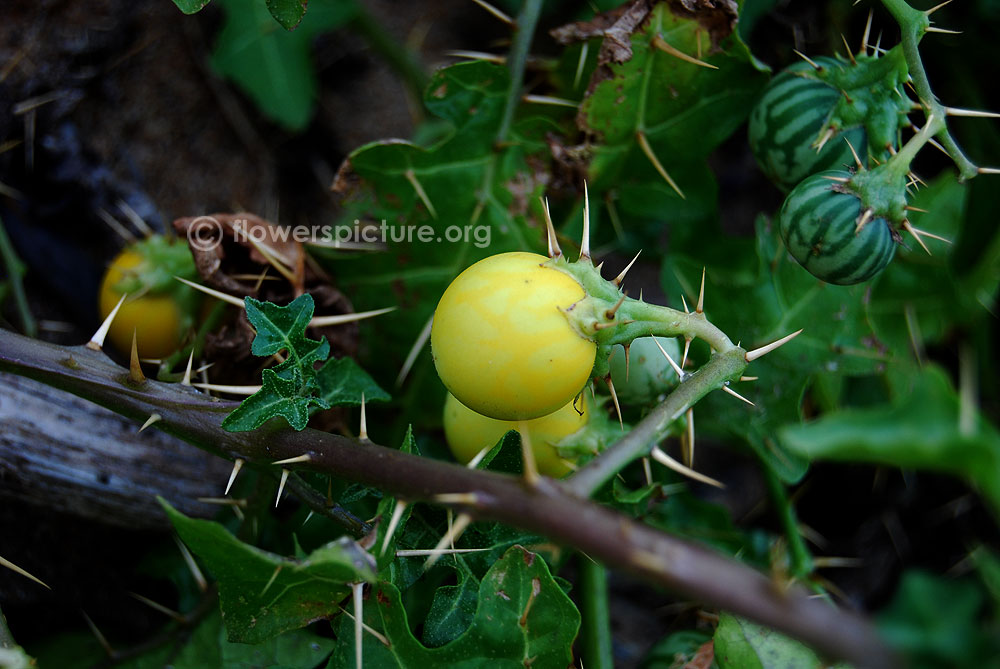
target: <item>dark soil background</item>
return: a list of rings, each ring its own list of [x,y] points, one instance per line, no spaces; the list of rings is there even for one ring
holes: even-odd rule
[[[62,343],[85,342],[97,325],[96,289],[105,265],[122,242],[98,214],[102,209],[120,216],[120,199],[160,230],[175,218],[219,211],[253,211],[268,219],[326,221],[336,214],[336,204],[328,189],[336,169],[348,151],[372,139],[411,136],[416,119],[405,85],[361,38],[344,29],[320,38],[314,48],[321,86],[318,114],[304,133],[290,135],[260,116],[251,102],[212,72],[207,58],[222,18],[220,9],[211,5],[196,16],[183,16],[170,1],[5,1],[0,29],[0,182],[20,195],[0,194],[0,215],[29,271],[26,280],[34,312],[43,322],[41,338]],[[987,538],[998,546],[995,524],[973,493],[953,479],[863,467],[822,465],[814,467],[796,494],[801,521],[821,531],[815,554],[861,558],[858,567],[823,572],[853,607],[878,608],[891,594],[903,565],[958,573],[969,548]],[[111,638],[138,640],[160,627],[164,618],[124,594],[134,590],[169,602],[173,596],[162,582],[141,575],[136,566],[153,547],[173,550],[167,533],[131,532],[5,500],[0,504],[0,554],[46,579],[55,589],[50,593],[6,570],[0,570],[0,601],[16,640],[26,644],[81,625],[83,608]],[[425,2],[375,0],[364,3],[388,35],[417,49],[427,71],[449,61],[448,49],[495,50],[506,29],[468,0]],[[785,3],[759,23],[753,37],[754,52],[769,64],[787,64],[791,46],[810,54],[827,47],[833,26],[842,26],[859,37],[866,15],[842,3]],[[696,611],[632,579],[612,576],[616,656],[621,667],[636,666],[654,640],[696,618]],[[756,168],[740,132],[713,159],[723,195],[723,221],[732,232],[749,232],[757,212],[776,210],[782,198]],[[732,457],[713,458],[714,446],[698,446],[707,473],[730,483],[724,501],[738,522],[780,530],[763,501],[767,496],[752,464]],[[941,36],[928,59],[932,83],[943,82],[942,96],[960,87],[970,72],[955,64],[994,69],[974,73],[978,81],[997,81],[995,60],[964,49],[965,44],[994,45],[995,29],[981,21],[966,40]],[[1000,156],[997,144],[965,123],[958,126],[972,157]],[[539,51],[555,51],[545,32],[569,14],[569,2],[546,13],[537,41]],[[659,268],[650,265],[633,271],[654,292]],[[940,12],[943,26],[951,18],[967,27],[962,8]],[[959,98],[959,106],[990,107],[989,93],[980,99]],[[939,168],[938,156],[921,157],[929,173]]]

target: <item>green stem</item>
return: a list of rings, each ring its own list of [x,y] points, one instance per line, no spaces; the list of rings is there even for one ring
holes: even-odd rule
[[[507,59],[507,66],[510,73],[510,86],[507,96],[500,126],[497,135],[497,143],[500,144],[506,141],[517,107],[520,103],[526,62],[542,5],[542,0],[526,0],[522,10],[518,16],[511,49]]]
[[[903,51],[914,88],[926,112],[928,118],[933,117],[941,120],[940,127],[936,125],[934,133],[958,168],[962,180],[978,175],[978,167],[966,157],[951,135],[944,120],[948,110],[938,101],[931,88],[918,48],[919,41],[926,32],[930,24],[927,12],[914,9],[904,0],[882,0],[883,4],[900,26]]]
[[[8,236],[1,220],[0,221],[0,257],[5,267],[21,322],[23,331],[26,335],[33,338],[37,336],[37,325],[29,307],[24,289],[23,278],[25,267],[18,257]]]
[[[607,569],[601,564],[594,561],[581,553],[578,558],[579,574],[579,584],[581,604],[580,610],[581,616],[580,650],[583,666],[589,669],[613,669],[613,659],[607,575]]]
[[[620,440],[589,462],[566,480],[563,485],[572,493],[585,498],[591,495],[632,461],[649,453],[653,445],[660,441],[670,428],[671,423],[681,417],[687,410],[708,393],[721,387],[725,381],[738,378],[747,365],[746,352],[737,346],[725,352],[715,354],[709,362],[686,378],[661,404],[656,407]]]
[[[798,523],[796,514],[787,494],[785,487],[769,464],[761,461],[765,479],[772,503],[779,516],[789,547],[791,574],[799,579],[803,579],[811,573],[813,569],[812,558],[798,529]]]

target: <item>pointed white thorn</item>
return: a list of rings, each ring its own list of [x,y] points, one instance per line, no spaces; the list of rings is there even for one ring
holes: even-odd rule
[[[200,592],[206,592],[208,588],[208,583],[187,546],[175,535],[174,539],[181,553],[186,565],[199,588]]]
[[[109,657],[114,657],[115,653],[114,649],[89,616],[85,612],[81,611],[88,627],[100,645]]]
[[[364,582],[360,583],[352,583],[351,585],[353,596],[355,631],[354,639],[355,647],[355,658],[356,669],[363,669],[363,634],[364,630],[363,625],[363,592]]]
[[[362,626],[364,630],[379,640],[382,644],[388,648],[391,648],[391,644],[387,638],[382,634],[368,625],[362,622]],[[341,612],[354,622],[355,616],[342,607],[338,607]]]
[[[868,41],[870,34],[872,24],[873,16],[873,10],[870,10],[867,20],[865,29],[863,34],[861,46],[861,53],[866,56],[868,52]]]
[[[359,441],[369,441],[367,429],[366,408],[366,404],[364,392],[363,391],[361,396],[360,423],[359,433],[358,437]]]
[[[432,550],[431,554],[428,558],[423,567],[424,572],[429,570],[441,557],[446,546],[453,545],[472,521],[472,517],[467,514],[461,514],[455,518],[452,525],[449,529]]]
[[[825,145],[834,135],[836,131],[832,127],[828,127],[824,133],[814,144],[816,146],[816,150],[817,154],[821,152]]]
[[[797,336],[804,330],[801,329],[771,343],[746,353],[745,358],[747,362],[751,362],[769,353],[783,345]]]
[[[845,135],[844,140],[847,143],[858,168],[859,169],[864,169],[864,166],[860,159],[858,154],[848,138]]]
[[[650,461],[648,457],[642,457],[642,463],[645,481],[647,486],[653,485],[652,473],[651,468]]]
[[[572,100],[551,96],[526,94],[521,97],[522,102],[533,104],[541,104],[555,106],[575,108],[579,107],[580,103]]]
[[[912,235],[929,256],[931,252],[922,240],[922,237],[927,237],[951,244],[951,240],[915,227],[908,220],[904,219],[903,224],[904,229]]]
[[[924,14],[927,16],[929,16],[940,9],[949,4],[954,0],[947,0],[925,11]]]
[[[181,381],[181,385],[186,386],[191,386],[192,369],[193,361],[194,350],[192,347],[189,357],[184,375]]]
[[[584,194],[583,229],[581,243],[580,254],[579,259],[589,259],[591,258],[590,249],[590,217],[589,194],[588,186],[586,181],[584,181]]]
[[[548,249],[548,254],[550,258],[555,258],[561,256],[562,252],[558,242],[551,216],[549,206],[548,199],[539,197],[542,204],[544,218],[546,226],[546,233]]]
[[[0,556],[0,565],[9,569],[37,583],[50,590],[52,588],[32,574],[20,567]]]
[[[841,33],[842,40],[845,47],[845,50],[852,65],[856,65],[857,62],[852,52],[848,42],[844,34]]]
[[[430,337],[433,323],[433,313],[421,331],[410,350],[406,358],[396,379],[396,388],[401,387],[416,361],[417,358],[425,346]]]
[[[716,66],[689,55],[667,43],[660,35],[655,35],[652,41],[653,46],[672,56],[689,63],[710,69],[720,69]]]
[[[654,447],[651,453],[652,457],[661,464],[678,473],[703,483],[724,489],[725,485],[718,481],[687,467],[671,457],[658,447]]]
[[[177,276],[174,276],[175,279],[197,290],[234,306],[241,308],[245,307],[244,301],[234,296],[228,294]]]
[[[401,520],[403,514],[408,504],[404,500],[397,499],[393,511],[380,551],[380,555],[384,555],[391,540]]]
[[[688,458],[687,465],[693,468],[695,452],[695,424],[694,420],[693,407],[688,409],[686,413],[687,433],[687,440]]]
[[[414,189],[420,199],[426,207],[432,218],[437,219],[436,209],[424,190],[413,169],[412,168],[405,171],[404,175]]]
[[[965,109],[960,108],[946,107],[945,110],[948,115],[968,117],[989,118],[1000,118],[1000,113],[986,111]]]
[[[291,470],[286,469],[282,469],[281,476],[275,502],[275,509],[279,503],[285,486]]]
[[[453,549],[442,549],[436,551],[432,549],[409,549],[399,550],[395,552],[396,557],[419,557],[428,556],[437,553],[444,555],[454,555],[485,552],[495,549],[491,548],[465,548]]]
[[[259,391],[263,387],[260,385],[232,385],[204,383],[199,382],[193,383],[189,383],[187,385],[203,390],[207,391],[224,393],[236,395],[249,396]]]
[[[228,482],[225,489],[225,495],[229,494],[230,490],[245,462],[242,458],[237,458],[234,463]]]
[[[797,50],[793,49],[793,52],[798,56],[811,65],[814,69],[818,71],[824,68],[818,64],[814,61],[801,52]]]
[[[821,179],[822,178],[832,181],[841,183],[845,183],[849,181],[849,179],[844,177],[840,177],[827,175],[821,175]]]
[[[624,430],[622,416],[619,401],[610,374],[604,378],[609,389],[620,425],[620,429]]]
[[[692,341],[692,337],[685,337],[685,344],[682,357],[681,365],[682,369],[686,364],[690,347]]]
[[[704,312],[704,293],[705,289],[706,269],[704,266],[702,275],[698,301],[696,308],[696,313],[700,314]]]
[[[516,23],[511,17],[499,9],[484,0],[471,0],[497,19],[506,24],[512,26]]]
[[[677,375],[679,380],[683,381],[686,375],[683,370],[672,358],[659,343],[654,336],[653,340],[656,345],[669,363]]]
[[[951,34],[956,35],[963,33],[960,31],[951,30],[940,28],[934,26],[930,26],[925,29],[925,32],[945,34]]]
[[[518,431],[520,439],[522,455],[523,475],[526,483],[531,487],[536,487],[541,477],[538,472],[533,450],[527,421],[522,420],[518,422]]]
[[[342,314],[326,316],[319,316],[312,318],[309,324],[310,327],[320,327],[355,322],[385,314],[396,310],[398,308],[394,306],[369,311],[347,314]]]
[[[433,495],[431,499],[435,502],[442,504],[455,505],[475,506],[479,504],[480,498],[476,493],[468,492],[462,492],[458,493],[442,493]]]
[[[651,146],[648,141],[644,132],[640,130],[636,132],[637,141],[641,149],[658,173],[668,184],[682,199],[686,199],[686,196],[666,170],[653,151]]]
[[[293,464],[311,461],[311,457],[308,453],[297,456],[277,461],[272,462],[271,465],[276,465]]]
[[[739,380],[741,382],[749,382],[756,381],[760,378],[756,376],[741,376]]]
[[[141,432],[155,423],[162,420],[162,416],[157,413],[152,413],[149,417],[139,429],[138,432],[142,433]]]
[[[465,466],[469,469],[473,469],[477,468],[479,464],[489,452],[494,447],[489,445],[479,451]]]
[[[138,601],[161,613],[162,613],[175,620],[180,621],[184,621],[185,619],[180,613],[139,594],[129,591],[126,593]]]
[[[631,268],[638,258],[641,253],[641,248],[629,263],[613,281],[616,286],[621,286],[627,273]]]
[[[874,216],[874,211],[870,208],[866,208],[862,213],[856,222],[855,235],[859,234],[867,224],[871,221]]]
[[[98,351],[102,349],[106,337],[112,323],[122,305],[128,295],[123,295],[118,302],[86,345],[90,349]]]
[[[688,306],[686,302],[685,296],[683,294],[679,297],[681,297],[682,304],[685,311],[685,313],[690,313],[689,307]]]
[[[753,402],[749,400],[735,391],[727,385],[723,385],[722,390],[728,394],[752,406],[756,406]]]
[[[991,174],[993,175],[1000,174],[1000,168],[984,167],[977,167],[977,174]]]

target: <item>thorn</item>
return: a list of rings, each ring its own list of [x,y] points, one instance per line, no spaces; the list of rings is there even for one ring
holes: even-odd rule
[[[273,462],[270,464],[274,465],[293,464],[311,461],[311,456],[307,453],[301,455]]]
[[[354,322],[374,317],[394,311],[398,308],[394,306],[364,312],[326,316],[320,316],[312,318],[309,324],[310,327],[321,327]]]
[[[444,554],[443,549],[447,546],[452,544],[457,540],[472,521],[472,516],[463,513],[459,515],[449,529],[432,550],[431,554],[428,559],[424,564],[423,569],[425,571],[429,570],[438,560]]]
[[[957,35],[962,33],[961,31],[957,31],[940,28],[930,26],[925,29],[925,32],[947,34],[953,34]]]
[[[505,56],[484,52],[464,50],[451,50],[445,52],[445,55],[453,57],[470,59],[471,60],[482,60],[499,64],[503,64],[507,61]]]
[[[661,37],[661,36],[655,35],[652,41],[653,46],[677,58],[689,63],[711,69],[720,69],[716,66],[687,54],[677,49],[668,43]]]
[[[136,236],[126,228],[116,219],[110,215],[107,211],[102,208],[98,208],[96,212],[101,219],[117,234],[127,243],[131,244],[137,241]]]
[[[139,359],[137,347],[137,331],[134,327],[131,349],[129,369],[129,379],[136,384],[141,384],[145,382],[146,378],[142,372],[141,363]]]
[[[976,110],[963,109],[959,108],[947,107],[945,109],[946,114],[954,116],[989,118],[1000,118],[1000,113]]]
[[[725,485],[718,481],[685,466],[668,455],[657,446],[652,449],[651,454],[656,461],[670,469],[678,473],[698,481],[704,483],[723,489]]]
[[[694,425],[693,406],[686,411],[686,439],[682,444],[684,447],[684,454],[685,464],[689,467],[693,467],[695,451],[695,430]]]
[[[950,157],[946,149],[936,140],[932,138],[928,138],[928,143],[941,152]]]
[[[361,395],[360,424],[358,440],[364,442],[370,441],[368,435],[367,428],[365,395],[363,391]]]
[[[153,236],[154,232],[150,227],[134,209],[124,200],[119,198],[116,203],[119,209],[142,234],[146,238]]]
[[[531,487],[535,487],[540,479],[531,443],[530,435],[526,421],[522,420],[518,422],[518,431],[520,439],[522,455],[523,473],[526,483]]]
[[[589,41],[583,41],[574,77],[573,88],[576,89],[580,82],[582,74],[589,52]]]
[[[152,413],[149,417],[139,429],[138,432],[140,433],[155,423],[162,419],[161,415],[157,413]]]
[[[355,658],[356,669],[363,669],[363,592],[364,582],[360,583],[351,583],[353,598],[355,630],[354,640],[355,644]]]
[[[929,237],[949,244],[953,243],[946,238],[934,234],[915,227],[906,219],[903,220],[903,228],[912,235],[928,255],[932,255],[930,251],[922,240],[922,236]]]
[[[793,52],[808,63],[817,71],[822,71],[824,68],[811,59],[801,52],[797,50],[793,49]]]
[[[801,329],[771,343],[756,349],[749,351],[744,355],[747,362],[751,362],[769,353],[783,345],[797,336],[804,330]]]
[[[86,345],[89,348],[96,351],[101,351],[106,337],[111,325],[119,310],[128,295],[122,295],[119,301]]]
[[[471,0],[485,10],[490,14],[502,22],[513,27],[515,25],[515,21],[508,15],[499,9],[484,0]]]
[[[189,286],[206,294],[228,303],[234,306],[241,308],[245,307],[244,301],[234,296],[228,294],[180,277],[174,276],[175,279]]]
[[[846,38],[842,32],[841,34],[842,40],[849,59],[852,65],[857,65],[857,62],[851,50]]]
[[[275,502],[275,508],[277,508],[290,472],[290,470],[286,469],[282,469],[281,476]]]
[[[245,461],[240,458],[235,459],[232,471],[224,493],[226,495],[228,495],[233,484],[238,474],[242,468]]]
[[[691,343],[693,338],[685,336],[685,344],[683,353],[682,358],[681,365],[682,369],[686,364]]]
[[[881,42],[883,34],[881,30],[877,38],[875,46],[873,50],[876,58],[878,58],[882,52],[884,53],[881,48]]]
[[[667,360],[675,372],[678,376],[679,381],[683,381],[686,375],[681,367],[677,365],[677,364],[654,337],[653,340],[663,355]]]
[[[441,504],[463,505],[470,506],[477,506],[481,500],[476,493],[466,492],[464,493],[442,493],[434,495],[430,498],[434,501]]]
[[[874,211],[870,208],[866,208],[859,217],[856,222],[855,235],[859,234],[867,223],[871,221],[874,215]]]
[[[905,205],[904,208],[905,210],[918,212],[923,213],[929,213],[929,210],[915,207],[910,205]]]
[[[641,253],[641,248],[640,250],[629,263],[613,281],[616,286],[621,286],[627,273],[631,268]]]
[[[20,567],[0,556],[0,565],[9,569],[37,583],[50,590],[51,590],[51,587],[41,580],[32,574]]]
[[[587,183],[588,182],[584,181],[584,194],[585,198],[583,216],[583,229],[581,242],[580,255],[579,257],[581,260],[585,258],[591,260],[590,249],[590,218],[589,195]]]
[[[626,376],[626,384],[629,380],[630,364],[630,348],[631,344],[630,343],[623,346],[625,358]]]
[[[148,598],[133,592],[127,591],[128,594],[137,600],[179,622],[182,622],[186,619],[180,613],[156,602]]]
[[[384,645],[388,648],[392,646],[387,638],[379,632],[368,625],[362,622],[363,629],[380,641]],[[340,611],[350,619],[355,621],[355,616],[342,607],[338,607]]]
[[[399,550],[395,552],[396,557],[414,557],[429,556],[436,552],[443,554],[463,554],[483,552],[494,550],[493,548],[464,548],[458,549],[453,548],[449,549],[444,549],[437,551],[430,549],[409,549]]]
[[[698,314],[702,314],[704,311],[704,294],[706,273],[706,269],[704,266],[702,275],[698,301],[696,307],[695,312]]]
[[[285,564],[280,564],[273,570],[272,574],[262,590],[258,595],[258,599],[262,598],[269,589],[275,580],[282,570]]]
[[[393,511],[380,551],[380,556],[384,554],[401,520],[403,514],[408,505],[405,501],[397,498]]]
[[[642,460],[643,469],[646,485],[649,486],[653,484],[652,474],[651,469],[650,461],[648,457],[643,457]]]
[[[521,97],[522,102],[528,103],[541,104],[574,108],[578,107],[580,103],[567,99],[550,96],[526,94]]]
[[[940,9],[949,4],[954,0],[947,0],[929,9],[924,12],[925,16],[929,16]]]
[[[688,306],[686,302],[685,296],[682,294],[680,295],[683,307],[685,311],[685,313],[690,313],[689,307]]]
[[[183,386],[192,386],[191,380],[193,359],[194,350],[193,347],[190,353],[185,373],[180,383]]]
[[[551,218],[549,206],[547,198],[539,198],[542,203],[544,217],[546,225],[546,233],[548,245],[548,254],[550,258],[560,257],[563,254],[559,245],[553,223]]]
[[[247,396],[252,395],[261,389],[262,385],[232,385],[203,383],[199,382],[193,383],[186,384],[202,390]]]
[[[613,307],[609,308],[605,313],[606,318],[609,320],[614,320],[616,313],[622,305],[626,298],[626,296],[623,292]]]
[[[114,657],[115,651],[106,638],[97,627],[91,619],[85,612],[81,611],[81,612],[90,630],[106,653],[110,657]]]
[[[616,411],[617,416],[619,420],[621,430],[624,431],[623,421],[618,398],[610,374],[604,379],[609,389]]]
[[[208,504],[220,505],[223,506],[246,507],[248,503],[246,499],[236,499],[225,497],[221,498],[207,497],[198,497],[197,501]]]
[[[722,390],[728,394],[752,406],[756,406],[753,402],[749,400],[730,388],[728,385],[723,385]]]
[[[749,382],[756,381],[760,378],[759,377],[753,376],[741,376],[739,380],[741,382]]]
[[[205,592],[208,588],[208,583],[189,550],[185,544],[175,535],[174,538],[182,555],[186,565],[191,573],[200,591]]]
[[[406,358],[396,379],[396,387],[400,388],[411,370],[418,356],[425,346],[430,337],[433,321],[433,312],[421,331],[410,350]]]
[[[847,137],[845,135],[844,140],[847,143],[859,169],[861,170],[865,169],[855,149]]]
[[[849,181],[849,178],[832,176],[833,175],[822,175],[822,178],[833,181],[841,183],[845,183]]]
[[[863,35],[861,45],[861,53],[867,56],[868,48],[868,41],[872,24],[873,14],[873,10],[870,10],[867,21],[865,29]]]
[[[682,199],[686,199],[686,197],[659,161],[652,149],[643,131],[640,130],[636,132],[637,140],[641,149],[650,161],[656,170],[660,175]]]
[[[603,267],[604,261],[603,261],[597,265],[596,268],[598,272],[598,275],[600,275]]]
[[[488,445],[479,451],[465,466],[469,469],[476,469],[481,461],[488,453],[493,447]]]
[[[424,204],[433,218],[437,219],[436,210],[431,202],[412,168],[405,170],[404,175],[414,189],[418,196]]]
[[[982,167],[977,167],[977,174],[1000,174],[1000,168]]]
[[[837,131],[832,127],[828,127],[825,133],[814,143],[816,147],[816,152],[820,153],[825,145],[834,135]]]

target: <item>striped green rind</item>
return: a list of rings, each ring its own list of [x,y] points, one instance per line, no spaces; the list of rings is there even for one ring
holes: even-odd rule
[[[826,171],[806,178],[788,194],[779,214],[779,229],[788,251],[804,268],[819,279],[838,285],[848,285],[867,281],[887,266],[894,256],[896,244],[888,221],[880,217],[872,219],[856,234],[856,223],[862,211],[861,201],[856,195],[835,190],[839,183],[823,177],[850,178],[850,173],[843,171]]]
[[[847,141],[861,152],[867,145],[866,131],[862,125],[843,130],[829,140],[819,153],[813,146],[830,117],[841,95],[837,89],[811,76],[812,66],[802,61],[787,68],[772,79],[751,114],[749,121],[749,142],[758,163],[769,179],[785,191],[792,188],[808,175],[828,169],[841,169],[856,164]],[[820,66],[832,68],[841,66],[834,58],[816,58]]]

